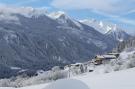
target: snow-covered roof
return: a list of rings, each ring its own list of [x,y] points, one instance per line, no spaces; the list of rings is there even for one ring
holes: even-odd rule
[[[112,55],[103,55],[104,58],[116,58],[116,56]]]
[[[84,63],[74,63],[76,64],[71,64],[72,66],[81,65]]]
[[[114,55],[97,55],[96,57],[101,59],[106,58],[116,58],[116,56]]]
[[[102,55],[98,55],[95,57],[100,58],[101,58],[101,59],[105,57]]]
[[[120,53],[118,53],[107,53],[110,55],[116,55]]]

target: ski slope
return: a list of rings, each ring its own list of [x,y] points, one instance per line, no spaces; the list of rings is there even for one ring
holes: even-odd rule
[[[0,89],[61,89],[62,89],[64,85],[65,88],[63,89],[135,89],[135,76],[134,78],[135,72],[135,68],[131,68],[131,69],[124,70],[115,72],[113,72],[105,74],[99,74],[89,73],[74,77],[74,78],[69,79],[59,80],[55,82],[48,84],[44,84],[31,86],[27,87],[19,88],[7,88],[1,87]],[[78,85],[78,88],[75,88],[77,87]],[[74,87],[70,87],[73,86],[74,86]],[[53,85],[53,88],[52,87]],[[82,87],[84,88],[81,88]]]

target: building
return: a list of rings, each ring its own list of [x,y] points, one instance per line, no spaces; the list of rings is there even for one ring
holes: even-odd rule
[[[118,53],[108,53],[108,55],[113,55],[117,57],[115,58],[118,58],[120,54]]]
[[[96,65],[100,65],[101,64],[105,61],[111,61],[109,60],[114,59],[118,58],[114,55],[110,55],[106,54],[108,55],[97,55],[95,58],[94,64]]]
[[[102,64],[103,59],[104,61],[104,56],[102,55],[98,55],[95,57],[94,64],[97,65]]]

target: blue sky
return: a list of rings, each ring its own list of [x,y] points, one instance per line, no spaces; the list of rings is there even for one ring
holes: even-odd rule
[[[98,20],[109,21],[118,24],[118,25],[126,30],[131,33],[135,32],[135,0],[0,0],[0,5],[14,6],[18,6],[18,7],[22,6],[26,6],[38,8],[43,7],[48,9],[48,11],[63,11],[67,13],[70,16],[76,19],[89,19],[93,18]]]

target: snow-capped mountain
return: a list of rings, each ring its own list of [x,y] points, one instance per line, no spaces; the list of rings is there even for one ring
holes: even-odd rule
[[[78,62],[83,62],[89,60],[97,54],[101,54],[107,51],[110,51],[114,46],[115,45],[111,44],[111,39],[100,33],[91,27],[74,20],[62,13],[63,14],[55,14],[55,16],[51,15],[50,16],[45,12],[39,9],[35,9],[31,8],[30,9],[8,8],[4,8],[4,11],[2,8],[0,15],[0,54],[0,74],[1,78],[5,77],[9,77],[23,71],[29,70],[28,73],[30,74],[40,69],[47,70],[52,68],[52,67],[57,65],[62,66],[66,64]],[[18,68],[20,69],[15,69]]]
[[[118,25],[114,25],[113,29],[112,27],[113,30],[109,30],[105,35],[106,35],[112,38],[113,39],[119,41],[117,42],[121,42],[125,40],[128,40],[131,36],[123,30],[120,28],[116,26]]]
[[[112,29],[112,25],[111,27],[110,25],[105,23],[101,21],[98,21],[94,19],[88,20],[90,19],[83,19],[85,20],[80,20],[80,22],[92,27],[96,28],[95,29],[103,34],[105,34]]]
[[[115,24],[110,23],[108,22],[98,21],[94,19],[90,20],[84,19],[86,20],[81,20],[79,21],[85,24],[95,28],[95,29],[101,33],[106,35],[107,36],[108,36],[117,41],[120,42],[124,40],[126,40],[131,37],[131,36],[122,29]]]
[[[63,27],[70,27],[78,29],[83,29],[83,28],[80,23],[80,22],[74,19],[69,16],[64,12],[63,11],[59,11],[57,12],[53,12],[47,15],[49,16],[49,17],[57,21],[58,21],[59,24],[62,24]]]
[[[59,12],[53,12],[47,15],[54,19],[56,19],[67,20],[71,17],[66,16],[66,13],[62,11],[57,11]],[[66,23],[66,21],[62,21],[62,23]]]

